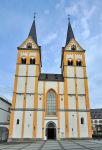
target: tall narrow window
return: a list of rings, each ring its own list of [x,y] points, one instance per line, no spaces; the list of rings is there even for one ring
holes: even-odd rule
[[[21,58],[21,62],[22,64],[26,64],[26,58]]]
[[[81,124],[84,124],[84,118],[82,116],[81,120]]]
[[[78,66],[82,66],[82,63],[80,59],[79,58],[76,62],[77,67]]]
[[[30,58],[30,64],[35,64],[35,59],[34,58]]]
[[[47,95],[47,114],[50,115],[56,115],[56,95],[54,91],[52,90],[50,90]]]
[[[70,59],[68,61],[68,66],[73,66],[73,61],[74,60]]]
[[[18,118],[16,124],[19,124],[19,120]]]

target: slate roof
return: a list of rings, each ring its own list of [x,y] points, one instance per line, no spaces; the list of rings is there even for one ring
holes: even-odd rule
[[[102,119],[102,108],[98,109],[93,109],[89,110],[91,111],[91,118],[94,119]]]
[[[39,76],[39,81],[64,81],[63,75],[61,74],[51,74],[45,73],[41,73]]]
[[[36,29],[35,18],[34,20],[31,27],[28,37],[31,36],[35,43],[37,44],[37,38]]]
[[[12,104],[8,101],[8,99],[1,96],[0,95],[0,100],[10,105]]]
[[[75,38],[74,35],[70,22],[70,20],[68,24],[67,36],[66,41],[66,45],[69,43],[72,38]]]

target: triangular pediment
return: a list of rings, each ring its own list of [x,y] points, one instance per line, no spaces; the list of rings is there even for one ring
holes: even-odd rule
[[[83,51],[83,49],[79,44],[73,37],[67,45],[66,44],[65,50],[71,51],[72,50],[72,46],[75,45],[76,49],[76,51]]]
[[[32,38],[32,37],[29,36],[19,47],[20,48],[27,48],[28,44],[31,43],[32,47],[31,49],[37,49],[38,47],[38,46],[34,41]]]

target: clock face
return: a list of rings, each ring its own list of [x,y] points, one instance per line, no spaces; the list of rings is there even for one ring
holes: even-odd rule
[[[76,50],[76,45],[74,43],[71,47],[71,50]]]
[[[27,43],[27,48],[31,49],[32,47],[32,43],[28,42],[30,43]]]

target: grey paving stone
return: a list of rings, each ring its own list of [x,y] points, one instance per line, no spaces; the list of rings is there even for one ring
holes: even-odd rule
[[[5,144],[0,144],[0,150],[102,150],[102,140],[98,141],[100,140],[94,140],[96,141],[92,140],[64,140],[66,141],[62,140],[64,141],[46,141],[44,144],[44,141],[38,141],[35,143],[24,143],[12,144],[14,143],[7,144],[3,143]]]

